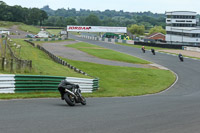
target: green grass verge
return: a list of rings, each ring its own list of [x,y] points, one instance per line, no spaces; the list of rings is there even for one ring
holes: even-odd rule
[[[61,31],[61,29],[47,29],[46,31],[50,33],[51,34],[58,35]]]
[[[175,80],[175,77],[173,73],[167,70],[138,68],[128,67],[111,66],[85,62],[69,60],[67,59],[63,59],[65,60],[74,66],[76,66],[88,73],[95,75],[100,78],[100,89],[92,93],[84,93],[82,94],[86,97],[113,97],[130,96],[134,96],[150,94],[156,93],[164,90],[170,86]],[[12,94],[0,94],[0,99],[6,99],[25,98],[29,98],[50,97],[58,97],[60,96],[58,92],[56,93],[51,93],[45,92],[47,93],[28,93],[20,94],[22,93]]]
[[[16,56],[17,54],[19,58],[19,55],[21,58],[27,60],[32,60],[33,69],[32,72],[28,73],[22,73],[20,74],[24,74],[43,75],[47,75],[62,76],[79,77],[85,77],[85,76],[75,72],[67,67],[60,64],[56,63],[46,54],[40,50],[36,48],[33,47],[33,46],[26,42],[21,39],[13,39],[13,43],[20,44],[21,46],[21,48],[20,55],[19,54],[19,50],[16,50]],[[0,71],[1,73],[5,73],[1,71]]]
[[[100,89],[92,93],[82,94],[87,97],[105,97],[128,96],[135,96],[156,93],[162,91],[169,87],[175,80],[175,77],[173,73],[167,70],[154,69],[140,68],[129,67],[111,66],[85,62],[79,61],[75,61],[67,59],[63,59],[72,65],[84,71],[89,74],[100,78]],[[36,48],[33,47],[29,44],[19,39],[16,39],[15,42],[21,44],[22,46],[21,56],[27,59],[32,59],[33,61],[34,70],[31,74],[37,74],[61,76],[66,76],[83,77],[83,75],[78,74],[72,71],[65,67],[54,62],[44,53]],[[5,99],[26,98],[50,97],[59,97],[59,93],[51,93],[45,92],[47,93],[41,93],[7,94],[0,94],[0,99]]]
[[[24,31],[27,32],[27,31],[31,33],[36,34],[40,31],[40,28],[38,28],[34,26],[24,24],[20,22],[14,22],[4,21],[0,21],[0,27],[10,28],[10,27],[14,25],[18,25],[19,29]]]
[[[100,89],[97,91],[91,94],[84,94],[84,96],[91,97],[106,97],[127,96],[135,96],[149,94],[156,93],[164,90],[170,86],[175,80],[175,76],[172,72],[168,70],[152,69],[141,68],[127,67],[111,66],[85,62],[68,60],[69,59],[63,59],[65,60],[74,66],[76,66],[80,69],[92,75],[94,75],[100,78]]]
[[[80,35],[80,33],[78,32],[69,32],[70,34],[75,35]]]
[[[151,62],[146,61],[136,57],[133,57],[133,56],[122,53],[112,50],[108,49],[98,46],[82,42],[78,42],[80,43],[66,45],[66,47],[70,47],[75,48],[79,50],[87,53],[91,55],[95,56],[99,58],[111,60],[125,62],[139,64],[148,64]]]
[[[8,28],[14,25],[19,25],[23,23],[18,22],[14,22],[4,21],[0,21],[0,27],[3,27]]]
[[[0,99],[18,99],[33,98],[48,98],[46,97],[51,98],[56,98],[60,96],[59,92],[55,93],[51,92],[35,92],[33,93],[21,93],[7,94],[0,94]]]
[[[41,29],[34,26],[22,24],[20,26],[19,24],[19,29],[25,31],[25,32],[29,32],[35,34],[37,34],[40,30]]]

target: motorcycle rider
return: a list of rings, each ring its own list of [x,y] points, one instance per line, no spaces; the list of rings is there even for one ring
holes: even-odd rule
[[[152,47],[151,51],[153,54],[154,55],[155,55],[155,51]]]
[[[145,52],[145,47],[143,45],[142,48],[141,48],[143,52],[144,54]]]
[[[181,61],[183,62],[183,56],[180,52],[178,56],[180,60]]]
[[[75,88],[79,88],[79,85],[75,85],[75,84],[69,82],[65,79],[66,80],[62,80],[60,84],[58,85],[58,89],[61,95],[61,99],[64,100],[64,97],[65,89],[68,89],[72,91],[73,86],[75,86]]]

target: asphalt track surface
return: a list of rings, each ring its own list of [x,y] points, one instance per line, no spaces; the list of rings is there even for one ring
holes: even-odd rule
[[[180,62],[177,57],[168,54],[158,53],[154,56],[148,51],[144,54],[142,53],[140,49],[134,48],[102,42],[94,41],[76,37],[77,36],[70,36],[72,38],[115,50],[142,58],[164,66],[175,72],[178,76],[178,80],[176,84],[168,90],[158,94],[152,95],[132,97],[101,98],[87,98],[87,105],[85,106],[79,105],[72,107],[67,106],[64,102],[59,99],[38,99],[16,100],[0,101],[0,133],[64,133],[111,133],[190,133],[199,133],[200,131],[200,69],[199,71],[200,61],[186,58],[184,62]]]

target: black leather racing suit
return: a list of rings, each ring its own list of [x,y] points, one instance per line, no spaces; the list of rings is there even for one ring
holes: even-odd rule
[[[76,85],[72,83],[71,83],[66,80],[62,80],[60,84],[58,85],[58,89],[61,95],[61,99],[65,99],[63,98],[65,91],[66,87],[68,89],[72,89],[72,86]],[[70,88],[70,86],[71,86],[71,87]]]

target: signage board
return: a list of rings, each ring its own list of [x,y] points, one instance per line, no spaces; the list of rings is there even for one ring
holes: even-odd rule
[[[114,27],[98,26],[80,26],[68,25],[67,27],[67,31],[82,32],[105,32],[120,33],[127,33],[127,27]]]

